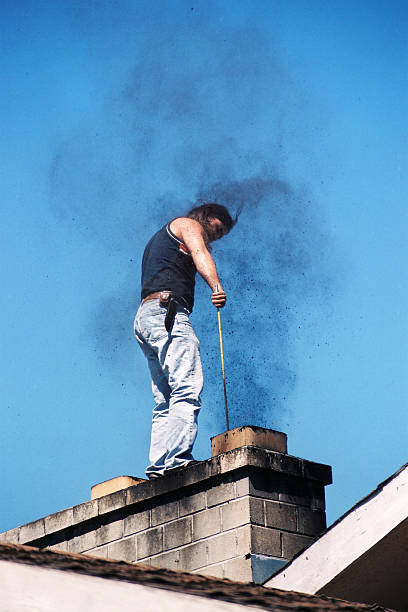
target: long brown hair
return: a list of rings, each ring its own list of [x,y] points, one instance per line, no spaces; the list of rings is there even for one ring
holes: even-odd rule
[[[238,214],[233,220],[227,208],[224,206],[214,202],[205,202],[198,206],[194,207],[187,213],[187,217],[195,219],[202,225],[205,232],[210,219],[215,218],[220,220],[228,232],[229,232],[236,223],[238,219]]]

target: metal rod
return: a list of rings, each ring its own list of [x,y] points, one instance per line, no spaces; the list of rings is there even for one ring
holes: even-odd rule
[[[221,308],[217,307],[218,315],[218,326],[219,332],[220,348],[221,358],[222,376],[223,380],[224,400],[225,405],[226,427],[227,432],[229,429],[229,420],[227,400],[226,386],[225,371],[224,363],[223,342],[222,338],[221,317],[220,309]],[[214,291],[218,291],[218,286],[217,284]]]

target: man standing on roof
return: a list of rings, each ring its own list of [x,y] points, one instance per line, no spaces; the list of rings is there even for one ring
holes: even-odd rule
[[[223,307],[226,302],[226,294],[219,279],[215,263],[208,249],[208,244],[226,235],[236,222],[224,206],[214,203],[206,203],[190,210],[187,216],[175,218],[156,233],[145,247],[142,265],[142,301],[135,318],[134,329],[136,337],[147,359],[152,379],[152,388],[155,404],[153,412],[149,462],[146,473],[149,478],[157,477],[172,469],[186,465],[193,461],[192,450],[197,434],[197,420],[201,405],[200,395],[203,387],[203,378],[199,347],[199,343],[189,320],[194,302],[195,275],[197,270],[212,290],[211,300],[215,307]]]

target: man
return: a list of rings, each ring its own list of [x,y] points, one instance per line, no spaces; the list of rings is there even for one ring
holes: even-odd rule
[[[145,472],[150,479],[162,475],[169,470],[186,465],[193,461],[192,450],[197,434],[197,419],[201,404],[200,396],[203,385],[202,369],[198,341],[189,320],[194,302],[195,275],[197,270],[212,290],[211,300],[215,307],[223,307],[226,302],[226,296],[218,276],[216,266],[207,245],[227,234],[236,222],[224,206],[214,203],[206,203],[190,210],[187,216],[175,218],[155,234],[145,248],[142,265],[142,302],[136,315],[134,327],[136,337],[147,359],[152,379],[152,387],[155,404],[153,411],[149,464]]]

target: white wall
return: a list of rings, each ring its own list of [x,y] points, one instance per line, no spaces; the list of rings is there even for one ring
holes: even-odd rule
[[[113,612],[117,610],[121,612],[209,612],[242,612],[243,608],[240,605],[192,595],[184,594],[147,586],[46,568],[15,563],[8,561],[0,561],[0,612]]]

